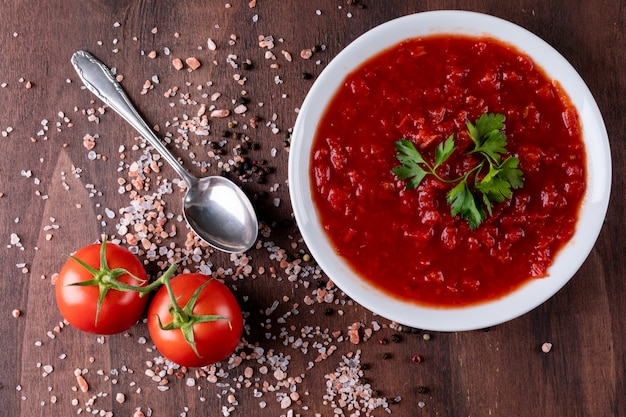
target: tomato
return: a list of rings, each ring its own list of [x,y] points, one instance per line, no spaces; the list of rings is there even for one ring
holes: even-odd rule
[[[147,274],[140,260],[127,249],[115,244],[103,242],[102,244],[94,244],[86,246],[77,251],[64,265],[58,275],[56,283],[56,301],[61,314],[70,324],[79,329],[91,333],[105,335],[120,333],[127,330],[138,321],[145,309],[148,299],[132,288],[145,286],[147,282]]]
[[[227,286],[218,280],[199,273],[187,273],[165,280],[151,301],[147,315],[149,332],[156,347],[166,358],[182,366],[193,367],[200,367],[212,364],[223,360],[233,353],[240,341],[243,329],[243,316],[236,298]]]

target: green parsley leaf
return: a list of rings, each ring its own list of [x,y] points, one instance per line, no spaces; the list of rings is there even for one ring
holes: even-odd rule
[[[495,132],[501,132],[504,128],[505,116],[501,114],[485,113],[480,118],[476,120],[475,124],[475,128],[477,132],[476,138],[481,138],[486,137]],[[470,129],[469,130],[469,126],[472,122],[468,122],[468,130],[470,131],[470,136],[472,133]]]
[[[421,182],[429,173],[423,169],[420,164],[427,164],[412,142],[405,139],[396,142],[396,150],[398,151],[397,158],[402,164],[391,170],[400,180],[409,180],[406,185],[406,189],[413,189],[418,187]]]
[[[447,194],[447,201],[451,208],[451,215],[454,216],[459,215],[468,222],[469,225],[472,230],[478,227],[484,219],[484,212],[477,206],[475,198],[468,186],[467,181],[461,181],[452,189]]]
[[[476,184],[476,189],[484,194],[487,194],[490,199],[495,202],[501,202],[511,197],[511,183],[501,178],[502,170],[490,165],[490,171],[485,177]]]
[[[450,135],[446,140],[447,141],[442,142],[437,146],[436,151],[435,162],[434,169],[438,168],[441,164],[445,162],[454,151],[456,148],[454,142],[454,135]]]
[[[470,153],[480,153],[495,163],[499,164],[502,160],[500,154],[506,154],[506,149],[507,141],[506,137],[502,131],[504,128],[504,116],[500,114],[484,114],[477,120],[475,126],[470,122],[467,123],[468,129],[470,136],[474,142],[475,147]]]
[[[426,163],[422,156],[411,141],[403,139],[396,142],[396,149],[398,152],[398,159],[403,163]]]
[[[396,142],[397,158],[401,164],[391,170],[400,180],[407,180],[406,189],[413,189],[418,187],[426,176],[432,175],[441,182],[456,185],[445,195],[450,206],[452,216],[459,216],[467,221],[471,229],[477,228],[485,219],[488,213],[491,217],[494,203],[500,203],[512,197],[512,189],[523,187],[523,174],[519,167],[519,159],[515,157],[502,158],[507,152],[507,139],[504,133],[505,116],[501,114],[484,114],[474,122],[467,122],[467,131],[475,146],[466,153],[482,155],[481,161],[459,178],[447,179],[440,176],[436,171],[445,162],[456,149],[453,133],[436,147],[434,165],[430,165],[416,148],[410,140],[402,139]],[[483,175],[481,174],[488,166],[488,171]]]
[[[499,177],[511,184],[511,188],[518,189],[523,186],[523,172],[519,168],[519,159],[515,157],[510,157],[503,161],[499,168],[500,170]]]

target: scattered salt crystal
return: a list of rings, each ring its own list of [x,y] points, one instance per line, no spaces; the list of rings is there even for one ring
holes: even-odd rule
[[[280,402],[280,405],[281,409],[286,409],[290,407],[292,402],[291,398],[289,396],[284,396]]]
[[[273,375],[279,381],[283,380],[286,376],[285,372],[281,369],[280,368],[276,370]]]
[[[273,313],[279,305],[281,303],[277,300],[275,300],[271,306],[265,310],[265,315],[269,315]]]
[[[13,245],[17,245],[20,241],[21,240],[19,236],[17,234],[13,233],[11,233],[10,238],[10,244]]]

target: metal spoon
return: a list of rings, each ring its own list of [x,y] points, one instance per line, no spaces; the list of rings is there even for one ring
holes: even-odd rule
[[[112,73],[102,62],[86,51],[78,51],[72,55],[71,61],[79,76],[87,88],[134,127],[167,161],[187,184],[188,190],[183,201],[185,219],[195,233],[208,244],[224,252],[235,253],[244,252],[254,245],[258,232],[258,221],[250,201],[238,186],[226,178],[219,176],[212,176],[199,179],[193,176],[185,170],[163,144],[139,114]]]

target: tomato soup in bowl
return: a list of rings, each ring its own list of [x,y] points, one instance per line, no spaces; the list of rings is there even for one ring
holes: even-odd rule
[[[601,228],[609,200],[611,169],[608,139],[601,115],[588,88],[570,64],[545,42],[514,24],[487,15],[456,11],[437,11],[404,17],[377,27],[353,42],[328,65],[306,97],[294,128],[289,165],[289,184],[296,219],[309,249],[327,275],[354,300],[383,317],[414,327],[446,331],[477,329],[501,323],[529,311],[556,293],[576,272],[590,252]]]

